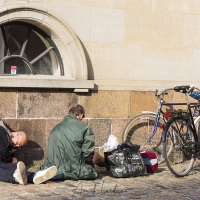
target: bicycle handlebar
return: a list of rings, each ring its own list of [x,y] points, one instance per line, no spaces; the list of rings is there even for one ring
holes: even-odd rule
[[[174,90],[174,88],[169,88],[162,91],[163,90],[156,90],[155,95],[155,96],[160,97],[162,94],[162,98],[166,93],[167,95],[167,91],[172,90]]]
[[[163,90],[157,90],[155,91],[155,95],[159,100],[159,102],[164,100],[164,96],[169,93],[168,92],[168,91],[172,91],[184,93],[187,96],[186,99],[187,103],[188,102],[188,98],[187,97],[190,96],[196,100],[198,100],[200,103],[200,89],[194,86],[195,85],[188,86],[190,85],[183,85],[181,86],[177,86],[173,88],[169,88],[162,91]],[[194,91],[195,90],[197,91]],[[174,106],[174,103],[173,104]]]
[[[194,86],[195,85],[188,86],[190,85],[184,85],[180,86],[177,86],[173,88],[169,88],[162,91],[163,90],[156,90],[155,95],[156,97],[161,98],[160,96],[162,96],[162,99],[166,93],[167,95],[167,91],[171,91],[169,90],[173,91],[180,92],[187,94],[185,93],[190,94],[195,90],[195,89],[199,91],[200,91],[200,89]]]

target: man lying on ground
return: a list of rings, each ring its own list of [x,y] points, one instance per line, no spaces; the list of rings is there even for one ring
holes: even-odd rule
[[[26,133],[22,131],[16,132],[15,132],[2,121],[0,121],[0,181],[4,182],[13,183],[17,183],[25,185],[25,184],[30,183],[39,184],[54,177],[57,172],[57,167],[55,166],[50,166],[49,168],[36,172],[37,173],[33,172],[26,171],[26,168],[23,162],[17,162],[17,160],[13,155],[13,149],[25,146],[27,143],[28,139]]]

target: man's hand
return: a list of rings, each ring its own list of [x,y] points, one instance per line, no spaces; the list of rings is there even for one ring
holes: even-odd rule
[[[12,163],[17,163],[18,162],[17,158],[13,157],[12,158]]]
[[[86,118],[82,119],[83,122],[87,124],[88,124],[88,119],[84,119]]]

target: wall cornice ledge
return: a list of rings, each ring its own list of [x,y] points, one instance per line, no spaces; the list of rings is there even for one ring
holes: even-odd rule
[[[175,86],[182,85],[194,85],[199,88],[200,88],[200,81],[190,82],[192,81],[184,81],[166,80],[94,80],[95,87],[94,90],[118,90],[141,91],[155,91],[156,89],[161,90],[163,90],[169,88],[174,88]]]

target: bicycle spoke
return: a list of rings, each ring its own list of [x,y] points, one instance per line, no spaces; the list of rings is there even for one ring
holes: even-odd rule
[[[163,160],[162,151],[162,145],[161,141],[162,131],[163,131],[161,127],[162,126],[164,122],[162,118],[161,117],[159,123],[158,121],[158,126],[156,132],[156,133],[153,138],[149,142],[150,136],[154,127],[155,121],[155,114],[143,114],[139,116],[130,121],[126,128],[124,134],[124,141],[127,140],[131,141],[133,144],[137,144],[140,145],[140,149],[142,150],[151,151],[155,151],[156,155],[157,153],[158,161]]]
[[[170,171],[176,176],[184,176],[188,174],[191,170],[193,166],[194,162],[194,155],[192,152],[192,146],[188,146],[187,143],[188,142],[194,141],[193,133],[189,126],[188,125],[186,120],[181,118],[178,119],[174,118],[176,119],[171,119],[168,126],[166,130],[166,139],[164,143],[164,155],[166,163]]]

